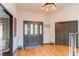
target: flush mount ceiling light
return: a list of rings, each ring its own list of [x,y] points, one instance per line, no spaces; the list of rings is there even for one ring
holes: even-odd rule
[[[46,3],[42,5],[42,9],[47,11],[56,9],[56,4],[54,3]]]

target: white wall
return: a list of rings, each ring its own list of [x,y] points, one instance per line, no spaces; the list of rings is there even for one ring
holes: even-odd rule
[[[16,17],[17,16],[16,5],[13,3],[2,3],[3,6],[4,4],[4,6],[12,15]]]
[[[24,19],[26,21],[34,21],[43,22],[45,24],[50,24],[50,20],[49,20],[47,15],[42,13],[37,12],[39,13],[30,11],[24,10],[18,10],[18,20],[17,33],[17,45],[19,46],[23,46],[23,23]],[[44,28],[44,38],[43,36],[44,40],[43,43],[49,43],[50,41],[50,28],[44,26],[43,30]]]
[[[51,22],[51,27],[52,31],[51,29],[51,34],[53,42],[55,42],[55,22],[59,22],[68,21],[78,20],[78,26],[79,24],[79,4],[75,3],[77,4],[72,4],[64,8],[63,9],[51,14],[52,15],[49,15],[51,19],[50,24]],[[79,27],[78,30],[79,32]]]

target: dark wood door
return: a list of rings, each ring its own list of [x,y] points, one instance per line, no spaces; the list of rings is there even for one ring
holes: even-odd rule
[[[69,45],[69,33],[72,33],[71,29],[74,27],[71,27],[71,22],[64,22],[65,26],[65,31],[63,32],[65,32],[64,36],[65,34],[64,39],[65,37],[64,43],[65,41],[65,45]],[[73,25],[73,24],[72,23],[72,25]]]
[[[69,21],[65,22],[57,22],[55,25],[55,38],[56,38],[55,42],[56,44],[60,44],[69,45],[69,33],[73,33],[78,31],[78,22],[76,21]],[[78,42],[77,40],[77,44],[78,46]]]
[[[41,22],[35,22],[25,21],[24,24],[24,47],[30,46],[28,47],[33,46],[41,45],[43,42],[43,23]]]
[[[68,21],[70,22],[65,22],[65,44],[68,45],[69,45],[69,33],[74,33],[78,31],[78,25],[77,21]],[[78,42],[77,40],[76,44],[77,42]],[[77,45],[78,45],[79,44],[77,44]]]
[[[58,23],[56,23],[55,28],[55,32],[56,34],[55,37],[56,35],[55,39],[56,38],[55,42],[59,44],[64,44],[64,38],[65,40],[64,35],[64,23],[62,22]]]

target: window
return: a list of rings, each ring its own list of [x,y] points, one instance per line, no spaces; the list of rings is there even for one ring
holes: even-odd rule
[[[42,34],[42,25],[40,25],[40,34]]]
[[[37,36],[38,32],[38,26],[39,25],[35,24],[35,33]]]
[[[27,24],[25,24],[25,35],[27,35]]]
[[[30,24],[30,34],[33,35],[33,24]]]
[[[0,39],[2,39],[2,23],[0,23]]]

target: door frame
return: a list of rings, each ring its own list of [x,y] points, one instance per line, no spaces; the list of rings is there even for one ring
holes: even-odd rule
[[[25,27],[24,29],[25,22],[37,23],[38,22],[39,23],[41,21],[23,21],[23,48],[25,48],[24,45],[24,34],[25,30],[24,32]],[[42,44],[40,45],[43,45],[43,38],[44,40],[43,36],[44,32],[43,34],[43,22],[41,22],[42,24]]]
[[[9,25],[10,29],[10,39],[9,37],[10,41],[9,45],[10,47],[10,56],[14,55],[13,54],[13,15],[7,10],[5,6],[3,6],[0,2],[0,5],[3,9],[4,12],[10,16],[9,22],[10,20],[10,27]]]

